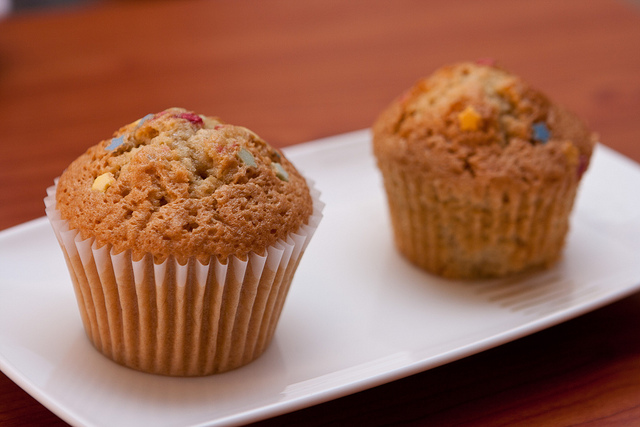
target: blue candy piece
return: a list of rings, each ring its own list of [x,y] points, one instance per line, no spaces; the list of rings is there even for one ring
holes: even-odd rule
[[[150,114],[152,113],[148,114],[139,120],[138,124],[137,124],[135,129],[137,129],[142,126],[143,123],[150,119],[154,117],[154,114]]]
[[[121,135],[121,136],[114,138],[112,138],[111,143],[105,148],[108,150],[113,150],[117,148],[124,143],[124,135]]]
[[[533,139],[540,142],[545,143],[550,139],[550,132],[548,128],[544,122],[533,123]]]

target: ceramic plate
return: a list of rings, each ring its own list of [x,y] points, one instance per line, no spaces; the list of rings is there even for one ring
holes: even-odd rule
[[[542,273],[501,280],[477,282],[444,281],[416,269],[397,254],[393,248],[381,180],[371,156],[368,131],[364,130],[289,148],[286,155],[323,191],[324,218],[299,267],[273,342],[264,355],[250,365],[228,373],[204,378],[168,378],[136,372],[110,362],[93,349],[84,335],[64,260],[47,220],[43,218],[0,232],[0,369],[53,412],[72,425],[101,426],[200,426],[248,423],[333,399],[459,359],[546,328],[621,298],[640,288],[640,166],[600,144],[580,189],[564,257],[557,267]]]

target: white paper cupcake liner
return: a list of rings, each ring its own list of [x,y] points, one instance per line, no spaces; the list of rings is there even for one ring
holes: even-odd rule
[[[307,225],[271,246],[261,255],[250,253],[245,261],[231,256],[225,264],[212,257],[206,265],[192,257],[184,266],[171,257],[160,264],[155,264],[151,253],[134,262],[129,250],[115,254],[110,244],[98,247],[94,237],[83,240],[78,230],[72,230],[56,208],[56,184],[47,189],[46,212],[63,252],[73,284],[85,332],[95,347],[108,358],[128,367],[150,373],[177,376],[199,376],[229,371],[253,361],[265,351],[272,339],[293,277],[302,256],[322,217],[323,204],[319,199],[320,192],[309,181],[314,209]]]

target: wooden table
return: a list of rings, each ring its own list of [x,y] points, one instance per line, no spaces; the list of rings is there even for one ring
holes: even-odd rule
[[[600,134],[603,143],[640,162],[640,6],[620,0],[455,1],[294,1],[224,0],[220,1],[118,1],[94,3],[87,7],[17,14],[0,22],[0,230],[42,216],[44,190],[70,161],[120,125],[169,106],[180,106],[220,116],[230,122],[245,125],[279,147],[367,127],[389,101],[419,78],[445,63],[491,56],[585,118]],[[542,332],[438,368],[327,403],[264,421],[262,425],[306,424],[409,425],[600,425],[640,425],[640,295],[636,295]],[[66,424],[0,373],[0,426],[62,425]]]

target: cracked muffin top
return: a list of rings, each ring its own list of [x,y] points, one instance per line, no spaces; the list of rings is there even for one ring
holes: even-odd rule
[[[223,261],[233,255],[244,259],[250,251],[261,255],[267,247],[295,232],[308,221],[313,209],[311,196],[306,181],[285,157],[250,130],[179,108],[172,108],[156,114],[150,114],[118,130],[112,137],[90,148],[67,168],[59,179],[56,195],[57,208],[70,227],[79,230],[83,238],[95,237],[98,245],[111,244],[116,253],[131,249],[135,260],[150,252],[158,263],[172,255],[182,263],[192,256],[206,263],[212,255]]]
[[[402,163],[409,170],[419,171],[425,178],[445,176],[482,183],[507,179],[529,185],[540,185],[559,180],[571,172],[578,180],[587,168],[596,138],[576,116],[552,102],[542,93],[532,88],[516,76],[492,64],[465,62],[441,68],[430,76],[421,80],[384,110],[373,126],[373,146],[378,162],[390,161]]]

